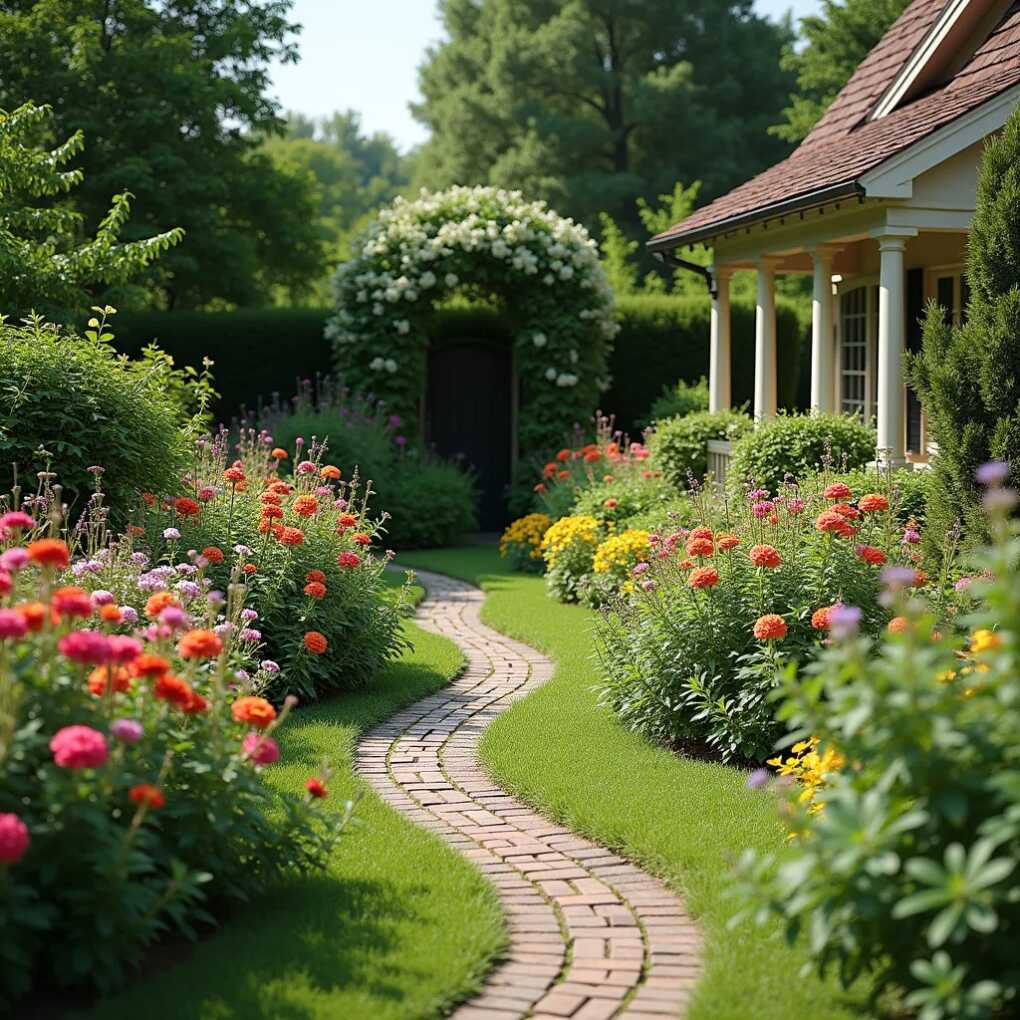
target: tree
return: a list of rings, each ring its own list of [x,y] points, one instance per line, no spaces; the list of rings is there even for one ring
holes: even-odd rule
[[[289,0],[7,0],[0,8],[0,106],[15,107],[29,97],[53,106],[57,138],[83,131],[90,143],[78,162],[86,177],[73,201],[88,230],[96,230],[105,215],[109,195],[129,189],[137,196],[123,234],[130,240],[182,225],[187,237],[147,278],[169,307],[259,303],[276,284],[296,289],[322,272],[323,246],[315,227],[314,198],[304,175],[289,175],[258,150],[263,135],[283,129],[276,102],[267,96],[270,60],[296,60]]]
[[[784,121],[769,130],[778,137],[797,144],[805,137],[859,65],[905,8],[909,0],[823,0],[822,13],[800,19],[801,48],[787,47],[782,59],[782,67],[796,76],[796,87],[790,98],[790,105],[783,110]]]
[[[1002,133],[987,144],[979,179],[975,215],[969,240],[967,270],[971,296],[966,321],[956,329],[946,322],[943,310],[931,303],[924,324],[921,352],[908,360],[910,381],[919,394],[939,449],[933,464],[928,506],[928,531],[934,548],[941,548],[946,530],[958,519],[973,538],[986,533],[975,478],[976,467],[992,459],[1008,462],[1015,482],[1020,472],[1020,225],[1020,110],[1014,112]]]
[[[430,50],[419,75],[423,100],[414,113],[433,133],[420,154],[421,182],[428,185],[494,183],[536,194],[593,228],[604,210],[631,236],[640,233],[634,202],[671,190],[676,179],[703,181],[703,197],[711,198],[786,154],[787,146],[767,133],[792,85],[792,77],[778,67],[782,46],[790,40],[789,28],[754,15],[751,0],[691,0],[682,4],[669,0],[441,0],[440,11],[449,39]]]
[[[0,110],[0,313],[22,317],[36,311],[54,319],[67,319],[84,310],[91,302],[88,288],[97,284],[124,284],[184,236],[179,228],[142,240],[119,244],[118,236],[130,213],[130,194],[122,193],[113,197],[112,205],[100,222],[94,239],[80,239],[81,216],[60,202],[43,207],[28,204],[34,200],[60,197],[82,183],[82,171],[61,169],[84,147],[80,131],[51,150],[38,145],[34,140],[53,120],[50,108],[27,103],[10,113]]]

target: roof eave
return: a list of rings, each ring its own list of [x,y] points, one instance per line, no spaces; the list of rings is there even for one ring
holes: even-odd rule
[[[842,199],[865,196],[865,190],[858,180],[853,179],[808,192],[743,213],[728,217],[689,231],[668,232],[655,236],[646,243],[646,248],[653,253],[672,249],[706,240],[732,230],[792,213],[822,206]]]

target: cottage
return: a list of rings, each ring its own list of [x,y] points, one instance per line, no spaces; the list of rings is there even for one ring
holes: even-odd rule
[[[1020,0],[914,0],[856,71],[813,130],[791,156],[650,240],[649,248],[668,260],[683,259],[684,248],[701,244],[713,249],[710,363],[710,407],[718,411],[730,405],[729,278],[735,269],[757,270],[754,414],[760,420],[775,414],[777,393],[774,284],[776,273],[812,273],[811,407],[821,412],[852,412],[877,421],[877,459],[895,466],[927,461],[929,445],[923,408],[904,380],[902,352],[919,348],[924,305],[934,298],[956,322],[966,310],[965,246],[975,204],[976,179],[985,138],[1000,129],[1020,100]]]

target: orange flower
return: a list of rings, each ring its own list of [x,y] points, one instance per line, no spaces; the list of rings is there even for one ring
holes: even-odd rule
[[[320,470],[320,477],[325,480],[338,480],[341,476],[341,470],[336,465],[324,465]]]
[[[220,548],[215,546],[209,546],[202,550],[201,554],[210,564],[219,564],[223,562],[224,558],[224,554]]]
[[[271,483],[267,488],[272,492],[281,495],[289,495],[293,488],[287,483],[281,480],[278,480]]]
[[[70,555],[66,543],[58,539],[44,538],[31,543],[27,547],[28,556],[31,561],[41,566],[63,569],[69,565]]]
[[[161,790],[153,784],[141,783],[131,787],[128,793],[130,800],[139,805],[143,805],[149,809],[158,810],[165,805],[165,797]]]
[[[545,493],[547,490],[545,484],[539,483],[532,487],[534,492],[539,493]],[[342,533],[342,529],[338,529],[338,533]]]
[[[714,545],[712,539],[704,537],[692,537],[687,542],[685,548],[689,556],[696,557],[704,557],[711,556],[714,551]]]
[[[271,452],[271,456],[273,459],[280,460],[287,459],[288,455],[287,451],[281,448],[274,448]]]
[[[691,530],[689,537],[693,539],[705,539],[712,540],[714,536],[712,529],[705,526],[698,526]]]
[[[137,676],[160,676],[170,670],[170,664],[165,658],[152,654],[144,653],[134,659],[131,665],[131,671]]]
[[[317,655],[323,654],[327,649],[328,643],[326,637],[318,631],[309,631],[304,636],[304,647],[311,653]]]
[[[147,491],[142,491],[141,496],[144,503],[150,508],[155,506],[156,500],[155,494]]]
[[[777,614],[765,614],[758,618],[753,628],[754,637],[760,641],[779,640],[786,636],[788,629],[787,625],[783,617]]]
[[[777,568],[782,564],[782,558],[778,550],[774,547],[770,545],[755,545],[750,549],[748,554],[750,559],[754,566],[772,569]]]
[[[689,570],[694,567],[694,563],[689,559],[683,559],[678,564],[679,568],[683,570]]]
[[[284,527],[278,538],[281,544],[288,546],[297,546],[302,544],[304,540],[304,534],[300,529],[291,527]]]
[[[275,492],[267,490],[260,494],[259,499],[262,503],[266,504],[279,505],[281,501],[280,495]]]
[[[896,616],[890,620],[887,626],[887,630],[892,633],[901,633],[907,630],[910,625],[908,619],[902,616]]]
[[[866,545],[858,545],[855,550],[856,555],[870,565],[877,566],[884,564],[887,558],[885,553],[881,549],[877,547]]]
[[[317,569],[312,569],[306,575],[306,582],[313,582],[324,583],[326,580],[326,576],[324,572]]]
[[[111,667],[101,666],[92,670],[88,677],[88,686],[90,693],[98,697],[103,695],[109,690]],[[130,671],[124,666],[112,667],[113,691],[120,693],[130,691],[132,678]]]
[[[599,461],[601,458],[601,453],[596,450],[585,453],[583,459],[588,463],[593,463]]]
[[[695,589],[707,589],[715,586],[719,580],[719,573],[714,568],[708,567],[700,567],[692,571],[689,576],[688,581],[689,586]]]
[[[921,587],[927,583],[928,577],[927,573],[923,570],[915,569],[913,579],[910,586],[917,587]]]
[[[358,523],[358,519],[356,516],[345,513],[338,516],[338,531],[341,532],[344,530],[354,526]]]
[[[857,504],[861,511],[867,513],[871,512],[884,511],[889,509],[889,504],[887,498],[881,494],[873,493],[862,495]]]
[[[836,503],[831,507],[831,511],[835,512],[846,519],[853,520],[860,516],[859,511],[848,504],[842,503]]]
[[[188,517],[197,516],[200,512],[200,507],[197,502],[187,497],[178,497],[174,502],[174,507],[177,513],[184,517]]]
[[[561,449],[556,456],[557,461],[564,462],[570,459],[571,453],[570,449]]]
[[[92,615],[93,608],[89,594],[80,587],[69,586],[57,588],[53,592],[51,598],[51,608],[56,617],[88,617]]]
[[[817,530],[824,533],[834,533],[846,537],[854,534],[854,530],[840,514],[831,510],[825,510],[818,515],[815,524]]]
[[[357,544],[363,546],[368,546],[371,542],[371,537],[365,533],[357,533],[352,536],[352,541]]]
[[[207,700],[201,695],[196,692],[192,691],[191,697],[184,703],[180,707],[185,714],[191,715],[204,713],[208,710],[209,704]]]
[[[561,470],[557,475],[557,479],[562,481],[567,480],[570,476],[570,472],[566,470]]]
[[[100,619],[104,622],[115,624],[123,622],[123,614],[117,605],[111,603],[101,606],[99,613]]]
[[[242,568],[242,571],[246,574],[253,574],[257,572],[257,568],[256,564],[252,563],[245,563]]]
[[[36,601],[18,603],[14,608],[24,619],[28,627],[29,631],[36,632],[41,630],[45,622],[47,615],[47,608],[43,603]]]
[[[240,483],[245,481],[246,477],[242,469],[237,467],[230,467],[225,470],[223,474],[224,479],[234,484]]]
[[[313,495],[303,494],[296,497],[293,502],[292,507],[293,511],[300,516],[305,517],[309,517],[315,514],[318,510],[318,501]]]
[[[851,496],[851,490],[849,486],[842,482],[835,482],[826,487],[823,493],[824,497],[829,499],[840,500],[845,499]]]
[[[812,613],[811,620],[812,627],[816,630],[828,630],[830,626],[833,606],[828,606],[817,609]]]
[[[720,533],[717,537],[716,543],[719,550],[726,552],[742,543],[740,538],[735,535],[727,533]]]
[[[321,599],[326,595],[327,591],[326,586],[320,582],[313,581],[307,583],[304,588],[304,594],[314,598]]]
[[[557,465],[553,462],[545,464],[543,471],[543,476],[547,479],[554,477],[557,471]]]
[[[172,674],[166,673],[157,678],[153,687],[153,694],[157,699],[167,701],[181,708],[185,707],[190,701],[194,693],[190,684],[185,680]]]
[[[270,703],[261,697],[247,696],[240,698],[232,704],[231,709],[232,716],[237,722],[254,726],[260,729],[268,727],[276,718],[276,710]]]
[[[284,512],[280,507],[272,504],[268,504],[263,507],[261,514],[263,522],[270,521],[276,519],[280,519],[284,517]]]
[[[186,659],[193,659],[214,658],[222,651],[222,641],[214,631],[206,629],[194,629],[183,635],[178,646],[179,654]]]
[[[169,606],[174,606],[178,605],[177,600],[172,593],[165,591],[153,593],[147,600],[145,607],[145,615],[151,619],[155,619],[161,611]]]

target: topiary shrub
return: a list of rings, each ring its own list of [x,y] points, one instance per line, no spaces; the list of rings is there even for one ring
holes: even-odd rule
[[[476,511],[477,495],[473,476],[452,462],[443,460],[423,449],[412,449],[394,465],[393,474],[382,479],[377,486],[379,504],[387,509],[386,545],[398,549],[432,548],[455,544],[477,529],[478,524]]]
[[[735,441],[752,429],[752,420],[745,414],[733,411],[715,412],[700,412],[659,422],[649,438],[649,449],[656,464],[668,484],[680,490],[687,489],[691,475],[699,481],[707,473],[707,443],[710,439]]]
[[[824,415],[789,415],[781,414],[745,434],[733,449],[728,476],[735,488],[750,483],[776,493],[782,485],[787,474],[799,480],[824,468],[842,471],[861,468],[875,458],[875,432],[852,416]]]
[[[85,338],[38,321],[26,326],[0,325],[0,489],[10,489],[16,469],[24,491],[35,491],[35,472],[45,463],[60,479],[63,500],[79,512],[95,485],[88,468],[101,465],[107,505],[118,519],[136,500],[140,490],[176,491],[189,448],[181,427],[187,420],[184,392],[195,378],[175,369],[167,356],[151,346],[135,361],[117,355],[101,326]]]

